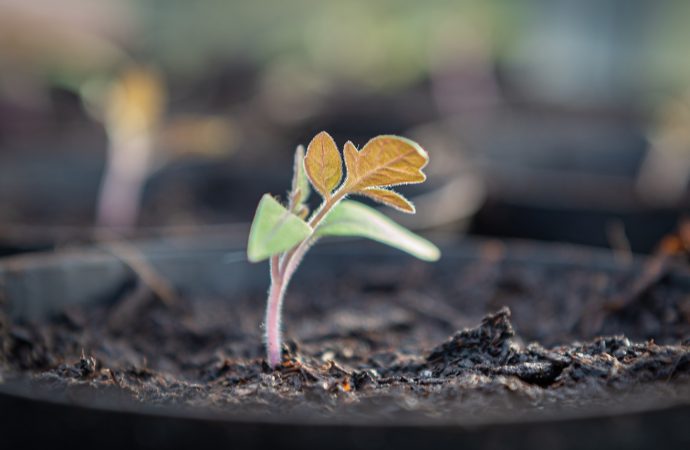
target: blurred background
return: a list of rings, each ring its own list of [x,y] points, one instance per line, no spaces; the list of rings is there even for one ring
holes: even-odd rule
[[[0,254],[10,254],[88,238],[94,229],[110,229],[135,234],[143,230],[208,229],[236,226],[244,233],[262,193],[283,194],[289,187],[293,149],[324,129],[341,145],[349,138],[359,147],[378,134],[400,134],[416,140],[430,153],[429,182],[402,190],[418,205],[417,216],[392,215],[416,230],[571,242],[648,253],[678,225],[690,203],[690,1],[670,0],[381,1],[377,2],[117,0],[0,0]]]

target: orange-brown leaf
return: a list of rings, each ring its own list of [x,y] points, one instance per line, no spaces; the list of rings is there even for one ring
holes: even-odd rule
[[[354,145],[351,141],[347,141],[344,147],[343,151],[346,169],[347,169],[347,175],[349,179],[357,177],[356,166],[357,165],[358,151]]]
[[[342,160],[336,144],[332,137],[324,131],[316,135],[312,140],[308,146],[305,158],[305,170],[310,181],[314,187],[323,197],[328,198],[333,190],[337,187],[341,180],[343,175],[342,164]]]
[[[346,161],[348,161],[348,175],[347,186],[349,192],[355,192],[374,187],[385,187],[406,184],[421,183],[427,178],[421,169],[428,163],[428,155],[419,145],[412,141],[404,138],[389,135],[372,138],[359,152],[353,153],[351,149],[346,152]]]
[[[415,214],[415,207],[410,201],[400,194],[391,190],[383,189],[369,188],[355,193],[364,195],[376,201],[394,208],[406,213]]]

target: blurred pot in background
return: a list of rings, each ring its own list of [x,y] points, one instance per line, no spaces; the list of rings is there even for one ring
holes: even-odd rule
[[[621,230],[633,251],[648,252],[675,226],[682,211],[690,206],[687,182],[688,160],[678,148],[686,145],[678,107],[672,126],[667,119],[654,119],[647,108],[656,88],[678,86],[680,74],[689,73],[667,56],[678,54],[677,35],[658,33],[665,26],[661,19],[688,13],[678,4],[651,5],[647,2],[614,0],[602,2],[532,1],[523,11],[521,25],[512,42],[498,41],[481,26],[472,31],[471,45],[459,45],[445,54],[433,77],[437,103],[444,116],[436,129],[465,150],[485,182],[488,199],[472,222],[471,233],[563,241],[611,247],[611,229]],[[666,190],[654,199],[649,194]]]

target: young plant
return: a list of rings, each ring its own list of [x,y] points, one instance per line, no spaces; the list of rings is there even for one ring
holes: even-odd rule
[[[96,220],[98,225],[116,228],[133,228],[139,214],[141,193],[155,156],[155,138],[163,119],[167,97],[162,78],[153,69],[135,66],[127,69],[102,92],[98,112],[105,126],[109,143],[104,176],[102,180],[98,199]]]
[[[108,139],[107,157],[97,205],[96,222],[99,226],[127,231],[135,226],[140,212],[142,191],[147,180],[153,172],[173,159],[186,155],[216,157],[227,151],[235,136],[232,124],[220,116],[202,115],[179,115],[171,117],[167,114],[167,90],[162,76],[152,67],[132,65],[127,67],[110,81],[94,80],[84,85],[80,92],[87,110],[95,119],[103,123]]]
[[[303,146],[298,147],[295,154],[292,186],[285,206],[268,193],[260,201],[250,230],[247,253],[251,263],[269,259],[271,279],[265,321],[265,334],[268,364],[272,367],[279,366],[282,358],[281,317],[282,302],[289,282],[308,249],[322,236],[358,236],[375,240],[407,252],[423,260],[434,261],[439,259],[440,251],[434,244],[404,228],[377,211],[361,203],[344,199],[350,195],[362,195],[406,213],[415,213],[414,205],[400,194],[388,188],[398,185],[420,183],[427,179],[422,170],[428,162],[428,155],[417,143],[401,137],[386,135],[373,138],[360,151],[348,140],[343,150],[346,173],[344,181],[343,161],[336,143],[328,133],[320,132],[308,145],[306,155]],[[310,194],[310,184],[322,198],[322,204],[311,214],[306,202]]]

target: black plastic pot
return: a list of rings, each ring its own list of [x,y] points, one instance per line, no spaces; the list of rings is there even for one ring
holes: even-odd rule
[[[236,167],[230,160],[213,161],[189,160],[170,165],[153,174],[147,182],[143,195],[141,218],[136,228],[129,230],[104,230],[94,226],[97,196],[103,169],[102,160],[98,155],[65,155],[56,148],[56,154],[20,156],[5,159],[0,170],[0,256],[55,249],[66,245],[90,243],[106,237],[116,235],[139,239],[157,236],[197,233],[224,228],[248,227],[258,200],[265,191],[282,192],[290,181],[288,172],[277,173],[267,172],[255,173],[251,170]]]
[[[290,183],[290,171],[251,167],[239,167],[231,160],[185,161],[170,165],[153,174],[146,184],[142,199],[142,209],[139,224],[132,229],[103,229],[93,225],[100,178],[102,174],[102,162],[98,158],[82,156],[76,157],[32,158],[7,161],[0,170],[0,217],[0,257],[55,249],[68,245],[97,243],[105,238],[116,236],[138,240],[156,237],[226,233],[228,238],[241,240],[246,236],[258,201],[264,193],[269,192],[279,195],[285,192]],[[471,204],[436,206],[443,197],[455,196],[459,190],[465,195],[481,197],[473,193],[473,181],[459,175],[456,179],[437,177],[422,186],[404,186],[403,191],[414,199],[420,213],[416,216],[394,212],[396,220],[411,228],[431,228],[449,223],[465,225],[478,206],[479,199]],[[10,217],[1,218],[6,209],[11,211]],[[317,198],[314,194],[311,200],[315,209]],[[365,198],[359,198],[362,202],[374,204]],[[290,163],[287,157],[284,166],[289,167]]]
[[[413,418],[368,420],[237,415],[173,407],[155,407],[98,396],[43,390],[19,380],[0,385],[0,437],[5,448],[87,445],[102,448],[225,448],[229,445],[239,448],[466,448],[568,449],[651,448],[689,448],[690,436],[687,426],[690,410],[687,398],[660,398],[656,396],[629,399],[621,405],[611,409],[599,407],[578,415],[544,411],[517,417],[508,412],[500,417],[484,415],[482,411],[469,411],[464,418],[440,417],[433,420]],[[0,292],[12,319],[16,321],[56,314],[69,306],[109,302],[134,275],[121,261],[98,249],[78,249],[61,253],[27,255],[6,259],[0,266]],[[232,298],[233,293],[267,289],[266,266],[246,264],[241,246],[232,247],[212,236],[171,243],[149,242],[136,245],[162,275],[173,281],[181,292],[187,295],[220,295]],[[642,271],[646,260],[636,259],[624,266],[608,252],[541,244],[517,243],[501,247],[501,264],[511,267],[530,265],[630,276]],[[357,262],[372,267],[394,269],[402,264],[399,254],[377,246],[350,243],[324,245],[307,258],[296,280],[326,276]],[[447,271],[460,266],[479,265],[487,253],[495,255],[496,242],[471,241],[443,246],[444,256],[438,266]],[[684,268],[669,271],[668,282],[690,290],[690,275]]]
[[[683,211],[690,209],[690,192],[676,205],[656,205],[645,202],[636,189],[637,177],[649,146],[646,134],[648,125],[632,111],[622,110],[563,111],[556,108],[536,105],[519,105],[511,109],[499,110],[489,120],[473,129],[472,123],[454,126],[458,138],[466,141],[473,150],[482,166],[487,185],[488,200],[473,220],[471,232],[479,235],[555,241],[605,247],[612,246],[611,227],[623,228],[633,252],[644,253],[651,252],[662,237],[674,229]]]

